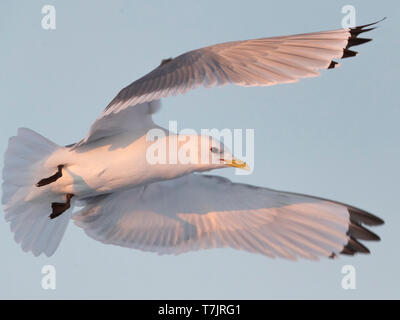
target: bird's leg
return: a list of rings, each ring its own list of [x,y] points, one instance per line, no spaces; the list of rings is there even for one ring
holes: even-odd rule
[[[69,193],[67,194],[66,195],[66,202],[64,203],[54,202],[51,204],[52,210],[52,214],[49,216],[51,220],[57,217],[70,208],[70,203],[71,199],[74,195]]]
[[[49,177],[42,179],[37,183],[36,184],[37,187],[41,187],[48,184],[52,183],[56,181],[60,178],[62,177],[62,170],[64,166],[65,165],[59,165],[57,166],[58,170],[55,174]]]

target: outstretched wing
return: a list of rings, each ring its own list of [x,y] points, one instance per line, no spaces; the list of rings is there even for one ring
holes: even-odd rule
[[[116,193],[87,200],[86,207],[77,213],[74,217],[76,224],[84,229],[90,237],[107,244],[111,244],[164,254],[178,254],[194,250],[221,247],[230,247],[274,257],[281,257],[294,260],[298,258],[317,259],[321,257],[333,257],[339,253],[349,254],[353,255],[357,252],[368,253],[368,249],[357,240],[379,240],[378,236],[366,229],[363,225],[378,225],[384,223],[381,219],[363,211],[340,203],[313,197],[235,183],[221,177],[197,174],[192,174],[174,180],[159,182]]]
[[[158,111],[161,106],[160,100],[153,100],[155,101],[146,102],[136,105],[135,108],[131,108],[123,110],[121,112],[104,115],[101,115],[92,125],[86,137],[77,143],[68,146],[73,150],[86,144],[108,137],[120,134],[127,131],[134,132],[138,138],[147,133],[150,128],[155,127],[152,117],[152,114]]]
[[[333,68],[339,65],[333,60],[354,56],[358,53],[348,48],[370,41],[372,39],[358,38],[359,34],[373,29],[368,27],[378,22],[367,25],[351,28],[312,33],[223,43],[188,52],[173,59],[166,60],[158,67],[143,77],[121,90],[105,109],[104,114],[119,112],[127,107],[173,95],[184,93],[201,85],[209,87],[231,83],[242,86],[267,86],[282,83],[295,82],[302,78],[319,76],[318,70]]]
[[[72,145],[72,149],[108,136],[114,135],[126,130],[140,132],[153,126],[151,114],[153,110],[153,105],[159,105],[156,101],[163,97],[184,93],[201,85],[209,87],[231,83],[243,86],[266,86],[281,83],[297,82],[300,78],[319,76],[318,70],[334,68],[340,64],[332,60],[354,56],[358,53],[348,48],[370,41],[371,39],[359,38],[358,34],[375,29],[370,24],[354,28],[278,37],[223,43],[191,51],[172,59],[164,60],[162,64],[151,72],[121,90],[115,98],[111,101],[102,114],[93,124],[86,138],[76,144]],[[135,106],[134,110],[124,110],[130,106]]]

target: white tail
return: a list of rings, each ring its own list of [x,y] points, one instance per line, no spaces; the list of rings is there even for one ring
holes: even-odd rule
[[[42,253],[50,257],[57,248],[67,227],[70,216],[71,209],[55,219],[50,219],[51,205],[55,195],[50,193],[47,188],[39,188],[34,185],[41,179],[49,175],[48,169],[43,165],[46,159],[60,147],[32,130],[24,128],[19,128],[16,136],[10,138],[4,161],[2,192],[2,202],[6,221],[10,222],[11,231],[15,233],[14,237],[16,242],[21,244],[22,250],[31,252],[36,256]]]

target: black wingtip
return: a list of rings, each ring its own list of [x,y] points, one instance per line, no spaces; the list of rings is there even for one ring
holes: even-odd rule
[[[349,237],[349,239],[346,245],[345,245],[340,253],[341,254],[345,255],[349,255],[354,256],[354,255],[359,253],[366,254],[370,254],[370,250],[354,238],[353,237]]]
[[[386,20],[387,17],[385,17],[377,21],[367,24],[358,26],[351,28],[350,27],[350,32],[355,35],[365,32],[370,31],[375,29],[377,27],[370,28],[366,28],[377,24],[385,20]]]
[[[380,225],[384,223],[382,219],[372,214],[357,208],[348,206],[347,208],[349,215],[349,225],[347,233],[348,237],[348,242],[344,246],[340,253],[346,255],[354,255],[358,253],[369,254],[370,250],[365,246],[357,240],[379,241],[380,237],[363,226],[363,224],[372,226]]]
[[[352,36],[357,36],[362,33],[371,31],[377,28],[378,27],[371,27],[373,28],[359,29],[355,29],[357,28],[350,29],[350,32]]]
[[[353,207],[348,207],[348,211],[350,216],[350,220],[356,222],[360,224],[361,223],[368,225],[373,225],[375,226],[384,224],[384,220],[370,213],[360,209]]]
[[[380,237],[366,228],[361,225],[361,224],[351,220],[349,227],[348,234],[349,235],[357,239],[363,240],[374,241],[380,241]]]
[[[350,37],[347,44],[346,49],[347,49],[351,47],[363,44],[371,41],[373,39],[369,38],[366,38]]]
[[[372,23],[359,26],[352,28],[348,29],[350,30],[350,35],[346,46],[343,50],[343,54],[341,58],[345,58],[352,57],[358,54],[358,52],[350,50],[348,49],[354,46],[357,46],[371,41],[373,39],[369,38],[359,38],[358,36],[362,33],[371,31],[377,28],[378,27],[373,25],[375,25],[386,19],[386,17],[384,17],[384,18],[378,21]],[[375,27],[370,27],[373,26]]]
[[[338,64],[339,63],[332,60],[330,64],[327,69],[331,69],[335,68]]]
[[[359,53],[358,52],[350,50],[345,48],[344,50],[343,48],[343,54],[341,58],[343,59],[346,58],[355,56]]]

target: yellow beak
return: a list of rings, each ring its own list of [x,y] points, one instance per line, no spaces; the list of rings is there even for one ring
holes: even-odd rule
[[[232,160],[223,160],[226,165],[237,168],[243,169],[249,171],[250,171],[250,167],[246,164],[246,162],[240,160],[235,158],[230,159]]]

